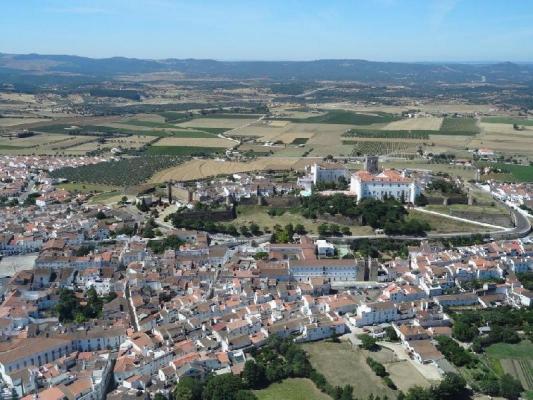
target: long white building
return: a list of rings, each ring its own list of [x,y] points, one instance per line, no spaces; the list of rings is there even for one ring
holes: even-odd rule
[[[305,169],[306,175],[298,179],[297,184],[302,187],[307,191],[311,191],[313,185],[317,185],[319,183],[327,183],[338,182],[342,179],[349,180],[349,172],[344,165],[335,163],[329,163],[319,164],[315,163],[315,164],[306,166]]]

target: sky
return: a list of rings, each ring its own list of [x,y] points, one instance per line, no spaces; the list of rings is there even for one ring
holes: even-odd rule
[[[156,59],[167,58],[206,58],[222,60],[304,60],[327,59],[363,59],[379,61],[482,61],[533,61],[533,1],[525,0],[229,0],[0,0],[0,52],[9,53],[71,54],[98,58],[118,56]]]

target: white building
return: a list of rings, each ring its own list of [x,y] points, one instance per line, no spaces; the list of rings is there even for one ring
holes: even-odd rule
[[[305,167],[306,176],[298,179],[297,185],[309,192],[311,191],[313,185],[317,185],[319,183],[337,183],[343,179],[348,181],[349,177],[349,172],[343,165],[335,163],[327,163],[320,165],[316,163]]]
[[[320,239],[315,241],[315,245],[319,256],[327,256],[329,257],[334,256],[335,252],[335,246],[331,243],[330,243],[325,240]]]
[[[357,315],[355,319],[351,318],[350,321],[359,327],[384,323],[394,321],[398,319],[398,313],[395,304],[388,302],[376,302],[374,303],[369,303],[361,305],[357,310]]]
[[[386,197],[392,197],[405,202],[413,203],[420,192],[420,189],[413,179],[407,178],[402,174],[395,170],[385,170],[380,173],[375,175],[363,170],[352,174],[350,184],[350,191],[356,194],[358,201],[364,198],[384,199]]]

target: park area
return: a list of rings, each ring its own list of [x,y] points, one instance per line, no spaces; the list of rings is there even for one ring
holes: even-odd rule
[[[337,343],[322,341],[321,342],[307,343],[302,346],[309,356],[311,363],[316,370],[324,375],[329,383],[335,386],[343,386],[348,384],[354,386],[354,397],[367,399],[371,394],[382,397],[386,395],[390,399],[396,398],[398,392],[387,387],[382,379],[375,374],[366,362],[366,358],[369,356],[384,365],[392,380],[399,389],[403,390],[415,385],[429,387],[430,383],[412,366],[408,360],[399,360],[391,350],[383,348],[376,352],[370,352],[354,347],[348,342]]]
[[[253,391],[256,396],[257,396],[258,400],[330,400],[332,399],[326,394],[317,389],[313,382],[311,380],[303,378],[288,378],[281,382],[271,384],[265,389]]]

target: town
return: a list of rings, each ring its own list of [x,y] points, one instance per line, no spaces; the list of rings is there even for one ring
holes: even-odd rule
[[[479,185],[496,202],[508,207],[515,223],[489,234],[469,233],[431,236],[417,230],[384,234],[390,225],[379,225],[377,241],[368,241],[350,231],[352,223],[371,224],[371,211],[379,214],[380,204],[388,204],[386,213],[395,207],[415,207],[431,199],[431,187],[456,185],[454,181],[422,171],[382,169],[376,156],[363,157],[361,169],[353,173],[343,164],[331,159],[309,164],[302,173],[278,179],[276,173],[236,174],[227,178],[189,183],[170,182],[159,190],[122,198],[115,204],[92,203],[93,193],[71,193],[60,185],[64,180],[49,176],[58,168],[89,166],[110,161],[92,157],[73,158],[4,156],[0,159],[2,204],[0,252],[3,256],[0,371],[5,397],[90,399],[170,396],[190,379],[208,382],[216,377],[237,376],[243,392],[282,380],[286,375],[268,375],[260,382],[246,383],[261,354],[278,340],[290,340],[298,344],[327,343],[370,354],[367,368],[384,370],[382,383],[392,395],[407,388],[392,362],[385,367],[371,357],[373,351],[386,352],[412,375],[415,383],[438,384],[474,360],[494,343],[517,343],[532,335],[528,323],[532,298],[533,242],[529,237],[532,187],[524,184]],[[310,234],[304,226],[288,224],[270,229],[251,222],[228,229],[246,203],[269,209],[273,218],[283,218],[280,210],[301,207],[301,214],[320,213],[311,219],[324,219],[321,209],[315,210],[314,201],[331,208],[336,201],[343,205],[327,217],[336,223],[318,225],[318,234]],[[524,389],[519,379],[495,376],[488,370],[473,377],[467,384],[479,391],[513,398]],[[401,215],[390,217],[393,225],[408,225]],[[489,381],[504,389],[488,389]],[[515,224],[520,217],[526,221],[525,227]]]

